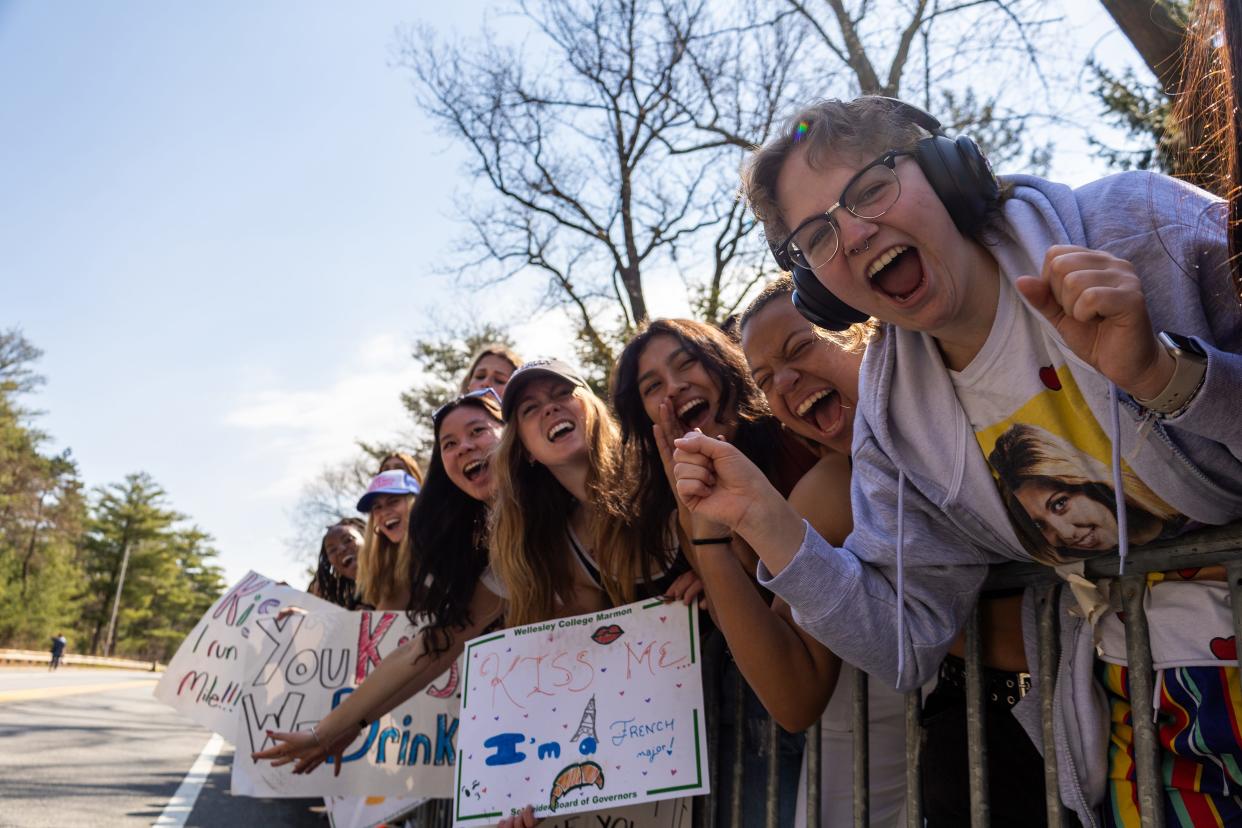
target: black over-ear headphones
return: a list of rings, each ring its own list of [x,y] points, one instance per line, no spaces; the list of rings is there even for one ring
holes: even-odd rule
[[[964,134],[953,140],[947,136],[938,120],[920,108],[896,99],[882,96],[867,96],[859,99],[882,103],[931,135],[920,140],[914,148],[915,160],[962,235],[970,236],[976,232],[999,196],[999,186],[990,166],[974,141]],[[786,253],[777,251],[780,240],[769,239],[769,245],[779,266],[791,272],[794,285],[793,303],[802,315],[816,325],[831,330],[844,330],[853,324],[866,320],[869,316],[843,302],[824,286],[809,269],[795,265]]]

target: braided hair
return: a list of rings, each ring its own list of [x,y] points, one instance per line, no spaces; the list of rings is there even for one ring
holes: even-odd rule
[[[358,603],[354,580],[339,574],[333,570],[327,552],[327,538],[332,530],[341,526],[356,528],[361,535],[365,535],[366,524],[358,517],[346,517],[328,527],[321,543],[317,570],[312,585],[312,593],[321,598],[349,610],[355,609]]]

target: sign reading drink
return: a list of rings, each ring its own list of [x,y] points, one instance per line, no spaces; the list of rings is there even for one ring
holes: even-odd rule
[[[531,804],[537,817],[547,818],[707,793],[709,785],[696,608],[653,600],[588,615],[529,625],[474,639],[467,643],[463,661],[461,726],[454,806],[456,826],[488,825]]]
[[[273,767],[270,762],[254,763],[249,754],[273,745],[267,731],[309,731],[359,685],[385,657],[395,657],[392,652],[418,633],[403,613],[378,611],[320,613],[258,620],[248,642],[246,666],[239,697],[232,789],[233,794],[269,797],[340,796],[384,796],[448,797],[451,793],[456,752],[458,694],[456,665],[432,684],[365,729],[344,753],[340,776],[334,775],[335,764],[325,763],[309,774],[293,775],[291,766]]]
[[[156,698],[181,712],[197,723],[232,741],[236,733],[237,702],[240,698],[247,642],[257,620],[273,618],[285,606],[294,606],[314,612],[344,612],[335,605],[251,571],[225,593],[205,614],[179,648],[153,692]]]

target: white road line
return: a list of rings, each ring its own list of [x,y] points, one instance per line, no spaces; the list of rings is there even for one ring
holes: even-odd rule
[[[159,817],[152,825],[162,828],[182,828],[189,816],[205,782],[211,771],[216,757],[224,744],[223,738],[218,734],[213,734]]]

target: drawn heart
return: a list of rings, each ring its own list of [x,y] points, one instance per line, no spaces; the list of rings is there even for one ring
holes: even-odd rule
[[[621,690],[623,691],[619,691],[619,694],[622,696],[624,696],[625,691]]]
[[[481,789],[481,793],[486,793],[488,789],[485,787]]]
[[[644,770],[640,772],[645,776],[648,774],[648,771]]]
[[[529,716],[529,714],[524,713],[523,716],[523,718],[528,718]]]
[[[676,683],[675,687],[679,689],[682,687],[682,683]]]
[[[1231,661],[1237,659],[1237,652],[1235,636],[1231,636],[1228,638],[1217,637],[1212,639],[1210,643],[1210,650],[1218,659]]]
[[[477,715],[472,714],[472,720],[477,720]]]
[[[1201,568],[1196,567],[1194,568],[1186,568],[1177,570],[1178,574],[1185,580],[1192,580],[1197,575]]]
[[[671,772],[671,774],[675,776],[677,772],[677,770],[676,769],[672,769]]]
[[[552,712],[556,712],[558,708],[554,707],[552,708]]]
[[[648,697],[644,699],[646,703],[650,703],[652,698]]]
[[[662,623],[666,621],[667,620],[667,616],[659,616],[659,618]]]
[[[1039,378],[1044,385],[1051,390],[1057,391],[1061,390],[1062,386],[1058,375],[1054,367],[1050,366],[1044,366],[1039,369]]]
[[[527,776],[525,778],[526,783],[530,781],[531,777]]]
[[[567,729],[568,725],[566,724],[564,724],[562,725],[563,729]]]
[[[495,716],[494,718],[497,722],[498,721],[500,717],[499,716]]]
[[[601,672],[606,672],[607,670],[607,668],[605,667],[601,667]]]

